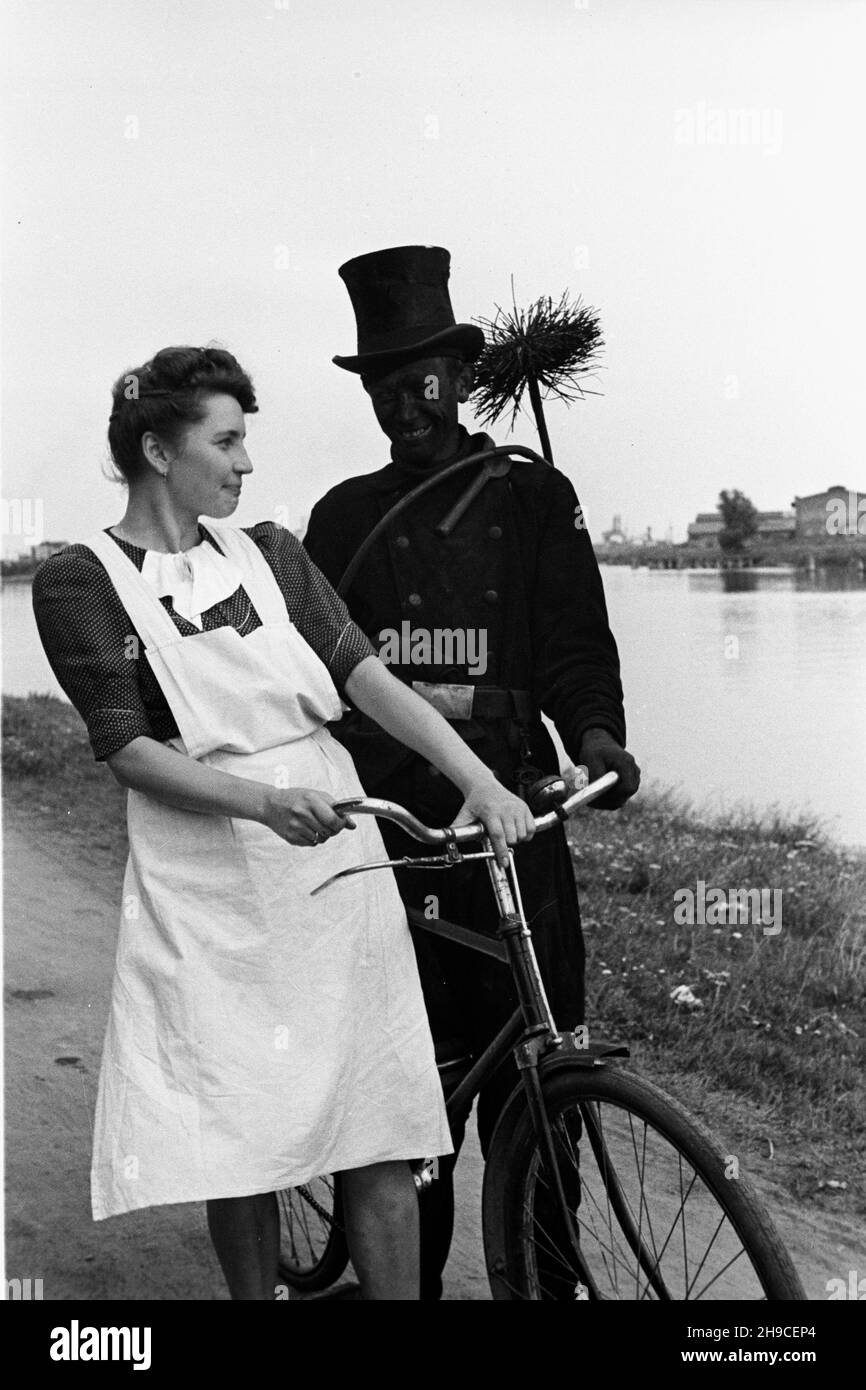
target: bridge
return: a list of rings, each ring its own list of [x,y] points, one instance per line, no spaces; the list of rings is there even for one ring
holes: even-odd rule
[[[756,568],[797,568],[808,572],[826,568],[849,568],[862,577],[866,577],[866,539],[830,538],[823,542],[790,541],[765,544],[751,544],[741,552],[730,552],[683,543],[656,542],[641,544],[621,543],[617,544],[599,543],[593,547],[599,563],[658,569],[674,569],[741,570]]]

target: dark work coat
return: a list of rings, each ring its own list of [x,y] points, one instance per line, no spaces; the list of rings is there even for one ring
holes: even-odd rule
[[[472,465],[411,504],[374,545],[344,596],[352,616],[378,649],[407,622],[417,631],[484,629],[487,640],[487,669],[471,672],[467,661],[435,665],[436,649],[429,664],[388,662],[393,674],[403,680],[495,686],[530,691],[536,707],[552,719],[572,760],[577,763],[582,735],[590,726],[605,728],[624,746],[625,728],[617,649],[610,631],[599,570],[572,485],[562,473],[543,463],[515,461],[507,477],[489,481],[447,538],[438,537],[434,529],[481,468]],[[546,832],[518,852],[519,881],[545,980],[561,1027],[572,1027],[583,1018],[583,952],[570,856],[561,830]],[[391,506],[429,474],[393,463],[376,472],[348,479],[330,490],[314,507],[304,545],[335,588],[362,541]],[[368,794],[400,801],[429,823],[447,824],[462,804],[459,791],[442,775],[354,710],[333,730],[350,751]],[[484,865],[445,872],[405,870],[397,874],[405,901],[422,907],[428,894],[437,896],[440,915],[495,929],[496,915]],[[476,719],[454,722],[454,728],[510,788],[522,752],[514,721]],[[466,999],[458,1013],[495,1022],[512,997],[500,965],[473,955],[484,981],[471,984],[487,992],[489,1008],[477,1009],[478,999]],[[558,771],[555,748],[536,711],[529,728],[530,761],[541,773]],[[384,822],[380,825],[391,855],[420,852],[418,845]],[[489,437],[461,431],[460,457],[493,444]],[[467,951],[449,947],[458,975],[470,974]],[[435,1006],[430,1012],[437,1041],[452,1024],[437,1023]],[[430,973],[421,957],[422,978],[429,1001]]]

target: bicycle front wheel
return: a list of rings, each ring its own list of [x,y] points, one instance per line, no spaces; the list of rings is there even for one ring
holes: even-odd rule
[[[724,1154],[704,1128],[660,1088],[615,1065],[581,1066],[552,1069],[543,1080],[543,1094],[557,1149],[562,1183],[578,1236],[579,1255],[570,1242],[526,1104],[507,1112],[494,1139],[485,1177],[483,1211],[485,1249],[494,1299],[570,1300],[800,1300],[806,1298],[799,1277],[752,1185],[739,1172],[736,1156]]]
[[[280,1278],[291,1287],[302,1292],[317,1292],[329,1287],[337,1281],[345,1270],[349,1256],[342,1216],[342,1202],[339,1181],[329,1174],[297,1187],[277,1192],[280,1220],[280,1249],[278,1270]]]

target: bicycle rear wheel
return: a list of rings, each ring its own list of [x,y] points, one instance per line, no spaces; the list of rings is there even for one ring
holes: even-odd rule
[[[805,1299],[805,1293],[791,1261],[750,1182],[735,1174],[737,1164],[720,1150],[706,1130],[660,1088],[614,1065],[550,1069],[542,1083],[546,1106],[559,1155],[560,1169],[578,1231],[581,1261],[575,1256],[559,1213],[526,1103],[511,1106],[494,1136],[484,1182],[483,1219],[486,1258],[494,1298],[539,1300],[610,1299],[614,1300]]]
[[[329,1287],[339,1279],[348,1264],[349,1255],[343,1222],[340,1182],[329,1174],[311,1180],[302,1186],[283,1190],[277,1193],[280,1216],[280,1253],[278,1269],[280,1278],[291,1287],[302,1292],[316,1292]]]

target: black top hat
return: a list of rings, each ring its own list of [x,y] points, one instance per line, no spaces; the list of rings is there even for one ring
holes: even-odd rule
[[[357,257],[340,266],[339,273],[348,288],[357,323],[357,356],[334,356],[333,362],[347,371],[363,374],[386,371],[421,357],[454,355],[471,362],[484,349],[484,332],[474,324],[456,324],[447,286],[450,268],[450,253],[442,247],[406,246],[385,249]]]

